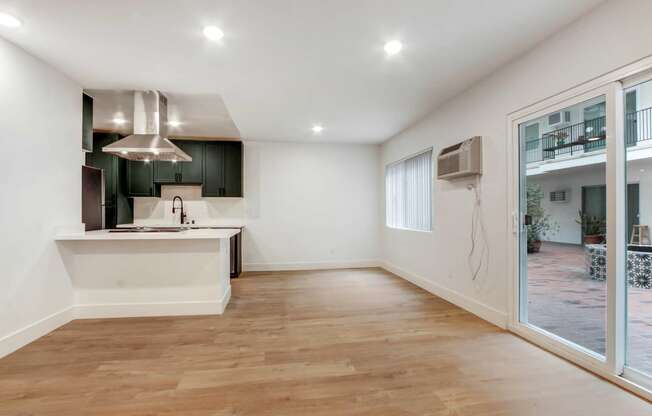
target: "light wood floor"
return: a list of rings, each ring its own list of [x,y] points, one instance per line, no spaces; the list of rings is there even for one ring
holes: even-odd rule
[[[249,274],[233,281],[233,297],[225,315],[218,317],[149,318],[75,321],[0,361],[0,415],[105,415],[118,416],[141,415],[280,415],[284,416],[357,415],[538,415],[549,416],[652,415],[652,405],[379,269]]]

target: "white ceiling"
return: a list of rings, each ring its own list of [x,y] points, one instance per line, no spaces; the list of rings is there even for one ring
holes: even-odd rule
[[[206,0],[0,0],[0,10],[19,16],[24,25],[16,31],[0,27],[0,34],[70,75],[86,88],[127,90],[138,89],[159,89],[171,95],[220,95],[243,138],[261,140],[381,142],[401,131],[436,106],[491,72],[588,11],[602,0],[232,0],[228,1]],[[226,34],[220,43],[209,42],[201,33],[203,25],[217,24]],[[391,39],[400,39],[405,47],[399,55],[386,58],[382,44]],[[326,127],[321,136],[314,136],[309,128],[316,122]]]

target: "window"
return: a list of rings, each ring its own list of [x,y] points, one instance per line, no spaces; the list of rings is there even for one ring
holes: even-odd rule
[[[388,227],[421,231],[431,231],[431,207],[432,151],[431,149],[414,156],[391,164],[386,167],[386,223]]]

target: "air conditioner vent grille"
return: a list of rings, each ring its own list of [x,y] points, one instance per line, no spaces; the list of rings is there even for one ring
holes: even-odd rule
[[[438,176],[454,173],[459,171],[460,163],[460,158],[459,153],[458,155],[454,155],[446,157],[440,159],[438,165]]]
[[[550,202],[561,203],[563,203],[568,202],[569,196],[569,191],[565,190],[558,190],[556,191],[551,191],[549,194],[549,198]]]

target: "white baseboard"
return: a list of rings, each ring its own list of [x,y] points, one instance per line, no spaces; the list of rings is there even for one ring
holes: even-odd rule
[[[398,276],[443,299],[448,301],[473,314],[503,329],[507,329],[507,314],[475,300],[464,295],[409,272],[387,262],[381,262],[380,267]]]
[[[354,261],[333,261],[311,262],[270,263],[247,263],[243,265],[243,271],[249,272],[264,271],[285,271],[308,270],[346,269],[351,268],[360,268],[379,267],[380,262],[377,260],[356,260]]]
[[[32,342],[69,322],[73,319],[73,307],[68,307],[60,311],[52,314],[38,321],[7,335],[0,339],[0,358],[5,356]]]
[[[124,318],[129,317],[181,316],[194,315],[219,315],[223,314],[230,299],[231,295],[230,285],[221,300],[213,301],[196,301],[174,302],[146,303],[124,303],[102,304],[79,304],[74,306],[74,319]]]

